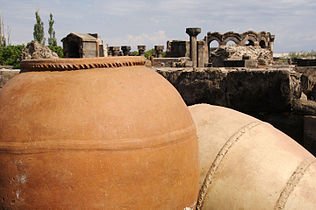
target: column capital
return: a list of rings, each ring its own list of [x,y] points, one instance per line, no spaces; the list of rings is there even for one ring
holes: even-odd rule
[[[161,56],[162,58],[162,54],[164,49],[164,45],[155,45],[154,48],[156,52],[156,57],[160,58]]]
[[[113,49],[112,51],[112,55],[115,56],[119,56],[120,54],[120,47],[118,46],[113,46],[112,50]]]
[[[146,46],[144,45],[139,45],[137,46],[139,53],[139,55],[142,56],[144,55],[146,48]]]
[[[121,46],[121,50],[123,51],[124,56],[128,56],[131,49],[131,46]]]
[[[195,37],[196,36],[201,33],[201,28],[186,28],[186,32],[190,37],[193,36]]]

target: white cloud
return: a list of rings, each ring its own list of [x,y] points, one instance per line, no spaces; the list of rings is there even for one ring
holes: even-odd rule
[[[34,13],[36,9],[40,9],[40,14],[45,26],[46,34],[48,27],[48,16],[51,11],[54,15],[56,36],[58,40],[71,32],[96,32],[105,37],[104,41],[112,45],[128,45],[135,46],[139,44],[146,44],[148,49],[157,44],[165,44],[168,39],[189,39],[185,32],[185,27],[201,27],[202,31],[198,38],[202,39],[208,31],[217,31],[223,33],[228,31],[243,32],[251,29],[255,31],[269,31],[276,36],[275,51],[291,51],[298,48],[316,48],[314,37],[316,33],[316,22],[312,20],[316,19],[316,0],[242,0],[237,1],[229,0],[132,0],[69,0],[65,1],[59,0],[30,0],[26,1],[18,0],[7,1],[1,0],[0,12],[6,24],[10,25],[12,30],[11,37],[12,42],[27,42],[31,40],[35,21]]]
[[[98,13],[111,15],[116,16],[123,16],[136,15],[141,11],[145,9],[147,5],[146,1],[140,0],[119,0],[121,1],[115,0],[111,0],[105,1],[99,0],[95,0],[94,3],[94,8]]]
[[[131,47],[135,50],[137,47],[137,45],[146,45],[148,49],[152,49],[154,45],[165,45],[165,44],[168,39],[165,32],[161,30],[156,32],[148,34],[144,33],[136,35],[133,35],[129,34],[124,37],[112,38],[107,39],[109,40],[105,40],[106,43],[107,41],[109,45],[121,46],[126,45],[133,46]]]

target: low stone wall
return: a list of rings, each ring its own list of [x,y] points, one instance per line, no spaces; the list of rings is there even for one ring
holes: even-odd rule
[[[227,107],[249,114],[264,121],[268,122],[285,133],[290,136],[303,146],[313,144],[309,142],[316,142],[316,135],[304,134],[312,129],[306,128],[306,124],[304,119],[305,115],[316,115],[316,102],[308,100],[301,99],[302,94],[301,81],[301,73],[294,71],[293,67],[285,68],[267,68],[263,69],[231,68],[199,68],[195,71],[191,68],[155,68],[156,71],[167,79],[180,93],[187,105],[191,105],[201,103],[205,103]],[[309,150],[316,156],[316,147]]]
[[[153,58],[152,61],[152,66],[159,67],[182,67],[186,66],[187,62],[191,62],[190,59],[191,58],[184,57],[181,57],[177,58]]]
[[[200,103],[206,103],[228,107],[247,113],[252,112],[283,112],[290,111],[293,99],[299,99],[301,95],[300,78],[300,74],[291,70],[281,70],[275,69],[271,70],[259,69],[225,68],[199,68],[195,71],[191,68],[156,68],[157,72],[162,75],[177,88],[184,100],[189,105]]]
[[[301,84],[302,90],[309,100],[313,100],[316,101],[316,66],[308,66],[304,67],[295,67],[294,71],[301,73]]]

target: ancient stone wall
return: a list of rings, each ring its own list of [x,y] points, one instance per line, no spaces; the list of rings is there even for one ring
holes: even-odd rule
[[[188,41],[176,40],[172,40],[174,41],[167,41],[167,44],[166,57],[190,57],[190,42]]]
[[[211,41],[217,41],[220,47],[221,46],[226,45],[229,41],[233,41],[236,45],[241,46],[259,46],[262,48],[266,48],[272,51],[273,51],[273,45],[275,37],[275,35],[273,35],[269,32],[261,32],[257,33],[252,31],[248,31],[241,34],[233,32],[229,32],[222,34],[218,32],[208,32],[205,38],[208,46],[210,46]]]
[[[88,58],[99,57],[97,56],[96,43],[92,42],[91,42],[84,42],[82,43],[83,49],[83,56],[84,58]]]
[[[303,93],[306,95],[309,100],[311,100],[316,101],[316,67],[311,66],[307,66],[305,67],[295,67],[295,71],[302,73],[301,80],[301,85]]]
[[[293,99],[299,99],[301,94],[300,79],[300,74],[289,70],[269,70],[247,69],[205,68],[201,68],[194,72],[191,68],[181,69],[176,69],[167,68],[163,69],[157,69],[157,72],[164,76],[168,80],[176,87],[188,105],[200,103],[207,103],[229,107],[246,113],[253,112],[283,112],[290,111]]]
[[[227,45],[225,46],[221,46],[217,49],[213,51],[210,52],[209,63],[214,67],[230,67],[226,65],[225,66],[225,61],[230,61],[234,60],[238,61],[245,60],[252,60],[257,62],[257,66],[260,65],[264,66],[273,64],[273,56],[272,52],[268,49],[262,48],[258,46],[247,46]]]
[[[218,63],[217,61],[221,61],[222,65],[214,65],[217,66],[224,66],[224,59],[227,59],[230,55],[230,54],[222,56],[221,53],[224,49],[225,52],[230,47],[227,42],[231,41],[235,43],[237,48],[234,50],[243,54],[250,54],[251,59],[257,60],[259,65],[264,65],[271,64],[273,59],[273,49],[275,36],[268,32],[262,32],[256,33],[252,31],[248,31],[241,34],[233,32],[229,32],[222,34],[218,32],[208,32],[204,39],[197,42],[197,52],[193,55],[197,57],[197,67],[211,66],[213,62]],[[192,37],[190,35],[190,41],[178,41],[180,40],[167,41],[167,53],[166,57],[188,57],[192,58],[190,45]],[[218,47],[212,48],[210,44],[214,41],[218,43]],[[238,60],[242,60],[242,55],[240,57],[233,55],[234,58],[239,57]],[[186,28],[191,30],[196,29],[201,29],[199,28]]]
[[[305,132],[305,130],[309,132],[312,130],[304,124],[304,115],[316,116],[316,102],[302,99],[301,74],[289,67],[287,68],[264,68],[259,69],[243,68],[198,68],[194,71],[193,68],[156,68],[157,72],[166,78],[179,92],[188,105],[203,103],[228,107],[251,115],[262,120],[270,123],[303,145],[308,144],[316,144],[316,138]],[[312,147],[311,152],[316,156],[316,147]],[[315,122],[308,121],[310,126]]]

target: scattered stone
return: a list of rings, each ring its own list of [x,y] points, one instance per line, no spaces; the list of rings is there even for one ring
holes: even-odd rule
[[[22,51],[21,56],[21,60],[28,59],[46,59],[51,58],[49,59],[55,58],[59,58],[57,54],[56,53],[51,51],[48,47],[41,44],[36,41],[31,41],[31,42],[27,44],[27,45]]]
[[[221,46],[217,49],[215,51],[211,52],[211,62],[214,66],[221,67],[219,66],[224,66],[224,61],[227,60],[250,60],[248,59],[254,60],[258,62],[258,65],[264,65],[264,66],[272,64],[273,60],[273,55],[271,51],[272,50],[262,48],[259,46],[242,46],[232,45],[229,45],[225,46]]]

